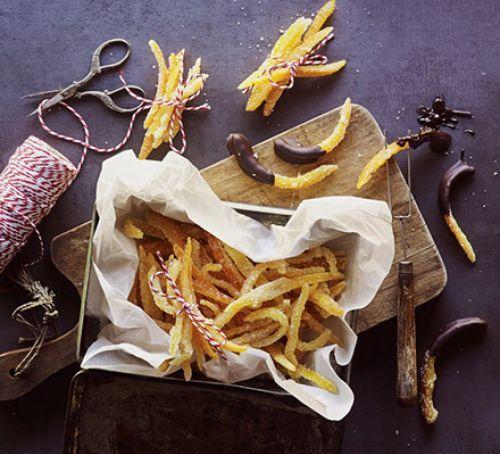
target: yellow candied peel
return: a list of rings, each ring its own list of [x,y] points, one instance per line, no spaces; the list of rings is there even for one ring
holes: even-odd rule
[[[300,377],[315,384],[316,385],[321,388],[336,394],[338,393],[338,389],[336,385],[325,377],[317,372],[302,365],[299,365],[296,374]]]
[[[219,350],[238,354],[250,347],[261,348],[268,352],[280,371],[296,380],[304,379],[331,392],[336,392],[336,385],[319,373],[301,364],[309,352],[338,342],[333,333],[309,312],[325,317],[330,315],[334,292],[336,297],[344,289],[340,263],[345,260],[345,253],[321,247],[303,253],[296,257],[267,263],[255,263],[237,250],[218,242],[216,248],[210,246],[209,233],[192,228],[186,229],[186,225],[147,210],[144,219],[130,218],[128,227],[130,236],[151,236],[151,231],[161,238],[138,239],[139,266],[135,278],[134,303],[152,317],[157,325],[170,335],[169,351],[172,356],[158,368],[164,372],[169,367],[182,368],[186,381],[191,379],[194,367],[203,372],[207,359],[219,358]],[[176,286],[193,311],[207,318],[203,331],[192,320],[189,312],[181,311],[181,304],[172,297]],[[228,285],[227,260],[232,260],[236,271],[241,273],[241,283]],[[160,249],[168,270],[169,280],[157,273],[161,266],[153,254]],[[330,303],[329,312],[316,304],[312,295],[318,293]],[[215,284],[232,291],[226,294],[217,290],[210,281],[210,273]],[[315,333],[313,338],[307,337],[309,330]]]
[[[250,89],[250,95],[246,107],[246,111],[256,111],[264,102],[263,115],[268,116],[273,112],[276,105],[283,93],[285,86],[277,87],[272,84],[286,85],[290,80],[291,76],[290,67],[284,68],[278,68],[270,74],[270,68],[283,63],[291,64],[305,57],[322,41],[332,32],[332,27],[322,28],[335,9],[335,0],[329,0],[319,10],[313,20],[303,17],[299,17],[280,37],[276,42],[270,54],[259,67],[239,85],[238,89],[245,91]],[[319,65],[314,70],[312,66],[301,66],[296,68],[296,77],[318,77],[330,75],[335,73],[345,66],[345,60],[329,64]]]
[[[310,300],[329,314],[334,316],[341,317],[344,313],[343,308],[329,295],[319,290],[316,290],[310,294]]]
[[[396,140],[390,144],[382,149],[375,155],[369,161],[362,170],[359,176],[357,183],[357,190],[361,189],[365,184],[369,182],[378,169],[384,165],[389,159],[400,152],[405,150],[409,148],[409,143],[406,141],[403,145],[399,145]]]
[[[283,189],[292,189],[294,190],[306,188],[315,184],[321,181],[333,173],[338,169],[338,166],[333,164],[324,164],[302,175],[292,177],[275,174],[275,179],[274,186]]]
[[[457,240],[457,241],[471,263],[475,263],[476,259],[475,253],[473,248],[470,242],[465,234],[460,227],[456,219],[450,209],[450,213],[443,216],[445,222]]]
[[[339,71],[347,64],[347,60],[341,60],[324,65],[308,66],[302,66],[298,67],[297,72],[297,77],[301,78],[322,77],[328,76],[333,74]]]
[[[267,347],[266,348],[266,349],[271,355],[274,361],[276,362],[286,369],[292,371],[296,371],[297,368],[296,365],[289,361],[289,360],[283,353],[279,347],[275,344]]]
[[[339,120],[330,136],[328,137],[318,144],[319,147],[327,153],[331,152],[344,138],[350,121],[352,106],[351,99],[348,97],[345,101],[341,109],[340,116]]]
[[[287,340],[284,353],[286,358],[296,365],[297,361],[294,351],[296,350],[299,339],[299,333],[302,316],[309,296],[310,287],[305,283],[302,287],[300,295],[294,303],[291,310],[290,325],[287,336]]]
[[[180,117],[173,117],[175,106],[169,104],[183,87],[182,99],[185,100],[201,91],[208,76],[207,74],[201,74],[201,60],[198,58],[193,66],[189,71],[185,80],[183,79],[184,65],[184,49],[177,53],[170,54],[167,64],[160,48],[154,40],[150,40],[149,45],[155,57],[159,71],[157,89],[155,97],[156,102],[152,105],[144,122],[144,127],[146,131],[139,154],[139,159],[146,159],[152,151],[163,143],[173,140],[180,130],[181,122]],[[179,111],[180,116],[183,113]]]
[[[323,347],[328,343],[332,343],[330,342],[334,339],[332,332],[328,329],[326,329],[314,339],[310,341],[305,341],[299,340],[297,344],[297,349],[304,352],[316,350]]]

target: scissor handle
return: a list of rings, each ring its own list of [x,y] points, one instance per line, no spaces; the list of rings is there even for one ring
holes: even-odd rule
[[[115,38],[104,42],[95,50],[92,56],[90,74],[95,75],[107,70],[121,66],[129,57],[131,53],[131,47],[129,43],[125,40],[120,38]],[[122,45],[126,47],[126,52],[124,56],[119,60],[115,62],[105,65],[101,65],[101,56],[104,50],[108,47],[113,45]]]
[[[86,96],[94,97],[98,99],[109,109],[121,114],[130,113],[135,111],[142,106],[142,103],[130,108],[125,108],[118,105],[115,102],[112,98],[112,96],[131,90],[137,92],[141,97],[145,95],[144,91],[141,87],[134,85],[128,85],[119,87],[113,90],[99,91],[93,91],[77,92],[74,97],[79,98]]]

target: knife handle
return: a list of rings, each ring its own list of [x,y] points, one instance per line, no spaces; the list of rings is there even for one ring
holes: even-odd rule
[[[399,263],[399,270],[398,274],[399,282],[398,308],[397,319],[397,399],[400,405],[405,406],[415,405],[417,402],[417,372],[416,349],[415,310],[414,303],[413,264],[409,261],[405,260]]]

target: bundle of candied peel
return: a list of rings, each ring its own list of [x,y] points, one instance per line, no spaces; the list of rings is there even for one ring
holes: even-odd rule
[[[153,150],[157,148],[164,142],[172,142],[182,128],[182,115],[185,108],[182,104],[198,96],[203,89],[205,80],[208,78],[208,74],[201,73],[201,58],[197,59],[184,80],[184,49],[177,53],[170,54],[167,64],[160,48],[154,40],[150,40],[149,45],[156,59],[158,68],[158,78],[157,89],[154,101],[143,124],[146,131],[139,155],[139,159],[146,159]]]
[[[300,17],[285,31],[275,44],[271,52],[257,70],[244,80],[237,88],[243,91],[251,93],[246,106],[246,111],[255,111],[264,102],[263,115],[267,116],[271,115],[278,101],[286,88],[291,88],[290,81],[291,77],[307,78],[327,76],[337,72],[346,65],[346,59],[327,64],[313,64],[304,62],[303,66],[299,64],[306,57],[315,51],[318,45],[324,44],[332,35],[333,27],[322,28],[335,9],[335,0],[330,0],[319,10],[313,20],[309,18]]]
[[[129,301],[141,307],[164,330],[170,335],[170,353],[172,357],[161,366],[163,370],[170,366],[182,367],[186,381],[192,377],[192,362],[203,372],[207,358],[215,358],[220,354],[210,341],[210,337],[216,339],[224,350],[240,353],[250,347],[264,349],[271,355],[277,367],[285,374],[296,380],[303,379],[332,392],[337,392],[336,385],[317,372],[302,365],[305,355],[324,346],[338,343],[334,333],[324,326],[323,320],[332,316],[341,317],[344,311],[337,301],[347,285],[343,274],[347,265],[345,254],[325,247],[317,247],[293,258],[257,264],[235,249],[230,247],[197,226],[172,220],[152,211],[146,211],[145,219],[127,218],[123,226],[124,234],[138,242],[139,264]],[[207,333],[200,330],[173,296],[176,290],[162,275],[159,257],[163,257],[170,278],[187,303],[206,320]]]

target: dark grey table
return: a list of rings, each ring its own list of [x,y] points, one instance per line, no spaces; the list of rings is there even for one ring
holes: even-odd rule
[[[499,292],[500,261],[497,247],[500,236],[498,189],[500,179],[498,110],[499,100],[500,4],[495,0],[470,1],[460,0],[388,0],[383,2],[339,0],[334,22],[337,37],[326,53],[333,59],[348,58],[348,68],[333,78],[299,82],[297,88],[284,95],[271,119],[244,112],[244,98],[235,88],[239,80],[257,65],[282,26],[287,26],[297,13],[311,14],[323,1],[158,1],[4,1],[0,4],[0,85],[3,89],[0,116],[0,167],[4,166],[12,152],[30,133],[40,136],[76,161],[81,149],[47,138],[33,118],[24,118],[34,107],[18,99],[23,93],[54,88],[85,74],[91,51],[103,40],[118,36],[130,40],[134,51],[126,69],[127,79],[154,91],[156,72],[146,41],[154,37],[165,51],[186,48],[188,62],[202,55],[204,70],[211,74],[205,89],[213,112],[185,115],[190,147],[186,155],[200,169],[226,156],[224,141],[229,131],[244,131],[255,143],[339,105],[347,95],[369,109],[392,138],[416,126],[414,109],[420,103],[429,103],[436,94],[445,93],[451,105],[472,109],[476,119],[462,122],[454,135],[453,154],[441,157],[425,149],[416,153],[414,194],[448,267],[449,284],[441,296],[417,311],[418,345],[420,353],[440,326],[457,317],[479,314],[490,321],[489,331],[482,341],[462,343],[462,348],[441,361],[435,401],[442,414],[434,428],[425,427],[416,408],[401,409],[395,401],[395,322],[388,322],[360,336],[351,381],[357,398],[347,423],[344,444],[345,453],[424,452],[494,453],[500,451],[500,431],[498,379],[500,375]],[[17,401],[0,404],[0,453],[59,452],[62,446],[66,395],[70,378],[77,368],[68,368]],[[440,218],[436,202],[437,187],[443,170],[455,161],[462,146],[477,169],[476,177],[459,189],[453,208],[477,250],[478,262],[470,267]],[[47,244],[53,236],[90,218],[96,180],[104,157],[91,155],[81,175],[40,227]],[[34,273],[55,290],[61,314],[60,331],[68,330],[77,320],[78,296],[46,258]],[[78,107],[89,120],[94,143],[117,142],[126,130],[127,120],[104,110],[97,102],[87,101]],[[0,294],[0,352],[13,348],[21,331],[8,317],[17,300]],[[75,135],[82,134],[77,124],[66,113],[56,112],[48,119],[51,125]],[[143,130],[137,126],[129,146],[139,147]],[[105,76],[97,87],[119,84],[115,77]],[[476,131],[475,138],[463,133],[468,126]],[[33,242],[26,253],[37,253]],[[162,149],[153,156],[163,157]]]

